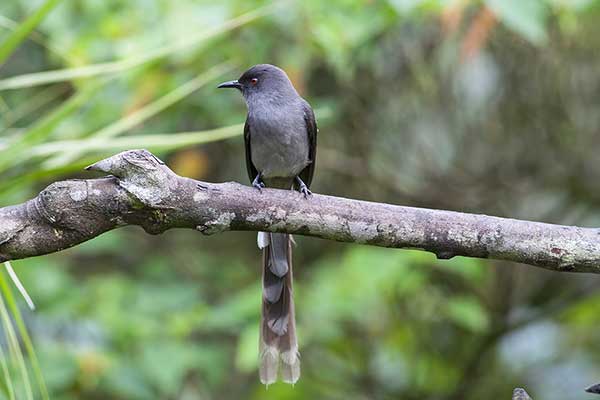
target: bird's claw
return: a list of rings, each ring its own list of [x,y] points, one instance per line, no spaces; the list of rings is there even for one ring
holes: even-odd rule
[[[301,185],[299,189],[299,191],[303,194],[305,198],[309,198],[308,197],[313,194],[312,193],[308,188],[306,185]]]
[[[252,186],[262,192],[262,190],[265,186],[261,179],[261,175],[260,174],[256,176],[252,183]]]
[[[296,177],[296,181],[298,185],[299,191],[303,194],[305,198],[308,198],[312,193],[307,186],[302,180],[300,177]]]

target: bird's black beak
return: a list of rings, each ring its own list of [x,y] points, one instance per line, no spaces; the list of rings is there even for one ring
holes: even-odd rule
[[[235,88],[239,90],[243,89],[242,88],[242,85],[237,81],[239,80],[234,80],[230,81],[224,82],[218,85],[217,88]]]

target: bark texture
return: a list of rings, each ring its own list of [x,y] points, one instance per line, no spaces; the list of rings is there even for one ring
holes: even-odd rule
[[[447,259],[458,255],[514,261],[557,271],[600,273],[600,229],[558,225],[447,211],[406,207],[315,194],[308,199],[295,192],[271,189],[259,190],[232,182],[217,184],[202,182],[178,176],[156,157],[145,150],[133,150],[120,153],[87,168],[112,175],[97,179],[61,181],[51,184],[35,198],[19,205],[0,208],[0,261],[25,258],[59,251],[95,237],[109,230],[126,225],[139,225],[148,233],[157,234],[173,228],[192,228],[208,235],[230,230],[265,231],[306,235],[332,240],[396,248],[418,248],[435,253],[438,258]]]

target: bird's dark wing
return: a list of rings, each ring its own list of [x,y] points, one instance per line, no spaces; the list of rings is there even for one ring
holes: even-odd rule
[[[251,183],[255,179],[258,174],[258,172],[256,168],[252,162],[251,155],[251,150],[250,137],[251,133],[250,131],[249,116],[248,116],[245,123],[244,130],[244,138],[245,146],[246,160],[247,172]]]
[[[318,130],[314,113],[310,105],[305,101],[303,101],[304,118],[306,126],[309,143],[309,154],[310,164],[300,173],[300,177],[305,184],[310,187],[314,173],[316,161],[317,137]]]

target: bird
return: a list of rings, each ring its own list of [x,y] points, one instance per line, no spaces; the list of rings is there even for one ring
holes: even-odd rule
[[[238,79],[221,83],[217,88],[235,88],[241,92],[247,107],[247,115],[244,128],[246,167],[252,186],[261,191],[264,187],[297,190],[307,199],[312,193],[309,189],[314,176],[318,128],[313,110],[307,101],[300,96],[284,70],[271,64],[258,64],[245,71]],[[262,251],[262,306],[259,341],[259,375],[261,383],[268,385],[276,382],[279,376],[283,382],[295,384],[300,376],[300,356],[298,348],[293,295],[292,238],[290,234],[259,232],[257,239],[258,246]]]

